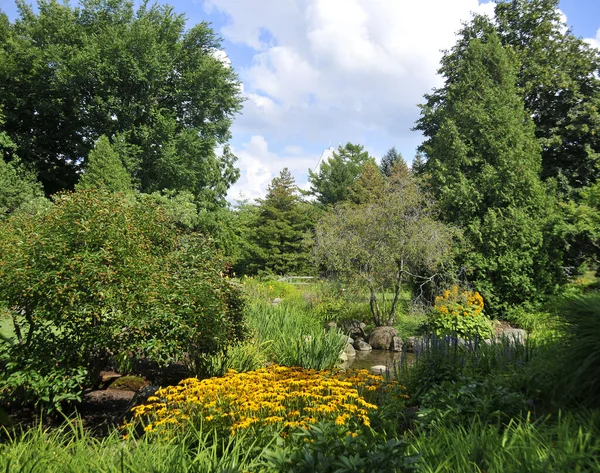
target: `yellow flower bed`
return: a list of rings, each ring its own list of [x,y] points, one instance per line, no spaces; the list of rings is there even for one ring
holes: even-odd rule
[[[144,404],[133,408],[134,419],[145,421],[145,432],[161,431],[165,428],[182,428],[189,422],[202,422],[203,427],[216,428],[234,435],[240,431],[274,426],[286,432],[290,429],[302,428],[320,421],[329,421],[348,426],[348,432],[360,424],[369,426],[369,412],[377,409],[376,405],[367,401],[363,395],[375,391],[383,385],[383,377],[370,374],[365,370],[342,373],[292,368],[273,365],[267,368],[245,373],[229,372],[223,377],[200,380],[193,378],[184,380],[177,385],[161,389]]]

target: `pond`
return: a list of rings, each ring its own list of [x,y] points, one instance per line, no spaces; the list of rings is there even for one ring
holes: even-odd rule
[[[395,365],[399,364],[403,361],[406,363],[412,363],[414,357],[414,353],[397,352],[385,350],[372,350],[370,351],[356,351],[356,356],[350,358],[342,364],[342,368],[363,369],[368,369],[376,365],[380,365],[387,366],[389,370]],[[404,361],[401,357],[405,357]]]

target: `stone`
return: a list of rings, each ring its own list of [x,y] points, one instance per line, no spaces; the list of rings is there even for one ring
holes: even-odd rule
[[[398,332],[394,327],[388,326],[379,326],[374,329],[369,336],[368,342],[372,347],[373,349],[390,350],[393,344],[394,337],[398,337]]]
[[[357,340],[354,344],[354,348],[359,351],[370,351],[372,350],[372,346],[365,342],[361,340]]]
[[[382,365],[376,365],[374,366],[373,366],[369,369],[370,373],[377,375],[383,375],[387,373],[388,372],[388,368],[386,366]]]
[[[510,342],[524,342],[528,337],[528,333],[525,329],[511,328],[505,328],[501,334],[499,338],[506,338]]]
[[[403,343],[400,337],[396,336],[392,338],[392,343],[390,349],[391,351],[400,352],[401,352],[403,347]]]
[[[421,338],[419,341],[418,337],[414,336],[410,336],[403,341],[403,347],[406,352],[414,352],[416,345],[423,342]]]
[[[367,337],[365,332],[366,324],[359,320],[353,319],[351,320],[347,320],[340,323],[340,330],[345,334],[355,339],[357,338],[357,336],[363,337],[365,340]]]
[[[356,356],[356,351],[352,344],[347,344],[347,345],[343,352],[344,353],[349,357],[353,357]]]
[[[339,359],[344,362],[348,361],[349,357],[347,353],[344,350],[340,355]]]
[[[280,304],[283,300],[282,298],[274,298],[272,301],[272,305],[275,306]]]

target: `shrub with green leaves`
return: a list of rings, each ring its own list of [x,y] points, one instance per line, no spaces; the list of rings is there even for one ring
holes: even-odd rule
[[[181,233],[153,200],[143,196],[115,194],[100,190],[83,190],[59,195],[50,211],[44,215],[16,214],[0,225],[0,299],[7,303],[17,342],[10,347],[11,370],[34,369],[44,376],[58,369],[68,374],[86,368],[92,377],[113,356],[125,352],[147,357],[161,363],[182,360],[186,352],[191,360],[200,353],[216,353],[227,343],[243,337],[244,331],[242,316],[243,301],[240,290],[225,277],[226,264],[208,241],[199,235]],[[19,360],[30,360],[32,364],[25,366]]]
[[[440,296],[436,297],[435,304],[432,310],[429,323],[432,330],[439,336],[451,335],[469,339],[476,338],[486,338],[492,336],[492,326],[490,320],[484,315],[484,304],[483,299],[478,292],[462,291],[456,285],[453,288],[445,291]]]

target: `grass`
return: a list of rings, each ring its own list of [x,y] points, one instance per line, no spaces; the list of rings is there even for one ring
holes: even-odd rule
[[[581,413],[560,414],[555,418],[546,418],[537,422],[532,422],[528,419],[512,419],[506,427],[482,423],[476,418],[468,425],[450,425],[438,426],[435,430],[410,434],[408,438],[413,450],[421,454],[420,471],[427,473],[456,472],[514,473],[529,472],[533,473],[562,472],[600,472],[600,411],[589,411]]]
[[[157,473],[176,472],[181,473],[258,471],[259,466],[265,447],[259,447],[251,439],[243,437],[217,439],[212,433],[190,427],[184,436],[171,439],[150,439],[146,437],[124,440],[116,430],[104,439],[94,438],[83,429],[80,422],[76,420],[68,423],[62,428],[52,431],[45,431],[39,427],[24,433],[9,437],[6,441],[0,444],[0,471],[6,472],[49,473],[126,473]]]

